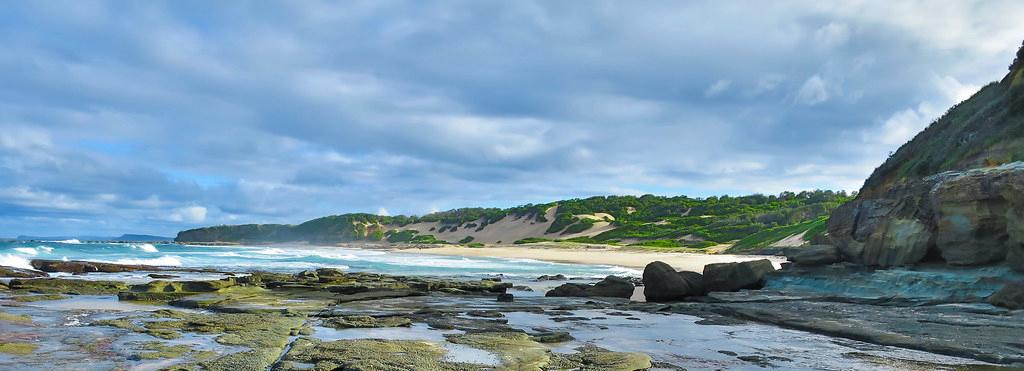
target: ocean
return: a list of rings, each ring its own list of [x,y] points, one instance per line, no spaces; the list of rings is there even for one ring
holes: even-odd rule
[[[195,268],[208,268],[233,272],[257,270],[279,272],[292,272],[325,267],[354,272],[369,272],[399,275],[443,276],[457,278],[477,278],[502,276],[514,279],[530,279],[542,275],[561,274],[572,277],[599,278],[609,275],[640,275],[638,270],[612,266],[556,263],[527,259],[518,259],[442,256],[359,248],[306,246],[202,246],[171,244],[129,243],[85,243],[74,240],[40,242],[0,242],[0,265],[29,268],[31,259],[82,260],[116,263]]]

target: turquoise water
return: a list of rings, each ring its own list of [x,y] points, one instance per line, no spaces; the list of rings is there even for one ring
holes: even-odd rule
[[[57,259],[98,261],[116,263],[215,269],[229,271],[248,271],[255,270],[293,272],[314,268],[327,267],[356,272],[370,272],[401,275],[419,275],[465,277],[482,277],[502,275],[512,278],[531,278],[545,274],[563,274],[568,276],[597,278],[609,275],[638,275],[636,270],[610,266],[553,263],[527,259],[517,259],[441,256],[356,248],[299,246],[295,247],[267,246],[197,246],[170,244],[124,243],[82,243],[72,240],[57,242],[0,242],[0,265],[29,268],[30,259]]]

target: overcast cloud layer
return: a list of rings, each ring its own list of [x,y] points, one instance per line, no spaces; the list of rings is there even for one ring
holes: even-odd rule
[[[1024,35],[1024,9],[1018,1],[824,2],[722,2],[489,1],[403,2],[109,2],[74,1],[4,1],[0,13],[0,236],[137,232],[170,235],[181,229],[208,224],[290,222],[342,212],[419,214],[463,206],[506,206],[604,194],[720,195],[822,188],[854,190],[884,158],[954,103],[1003,75]]]

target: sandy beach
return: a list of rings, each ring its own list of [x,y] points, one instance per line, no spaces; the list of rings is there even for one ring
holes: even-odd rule
[[[413,248],[394,250],[398,252],[473,257],[486,257],[532,259],[552,262],[618,266],[639,269],[643,269],[649,262],[662,261],[680,270],[701,272],[706,264],[764,259],[770,259],[777,266],[786,259],[784,257],[731,255],[721,254],[716,255],[687,253],[653,252],[629,250],[623,250],[613,247],[555,247],[544,245],[523,246],[520,245],[472,248],[450,246]]]

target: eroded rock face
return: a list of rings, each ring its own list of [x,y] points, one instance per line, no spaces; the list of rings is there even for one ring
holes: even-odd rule
[[[846,260],[873,266],[883,267],[915,264],[930,256],[940,258],[952,265],[981,265],[1006,261],[1017,270],[1024,271],[1024,162],[1015,162],[1000,166],[937,174],[920,180],[890,186],[884,194],[861,197],[837,209],[833,214],[828,227],[831,240],[840,250]]]
[[[756,289],[761,288],[764,284],[764,279],[767,274],[775,270],[771,262],[765,258],[760,260],[734,263],[723,263],[709,264],[704,267],[704,281],[708,291],[737,291],[743,289]]]
[[[688,296],[703,296],[706,292],[702,275],[695,272],[677,272],[669,265],[660,261],[655,261],[645,267],[642,277],[644,285],[644,294],[647,301],[656,302],[679,300]]]

